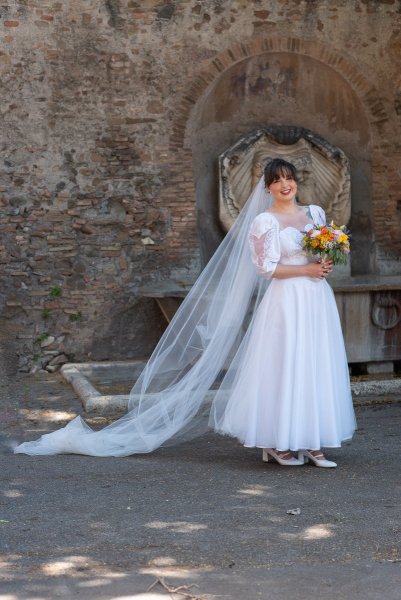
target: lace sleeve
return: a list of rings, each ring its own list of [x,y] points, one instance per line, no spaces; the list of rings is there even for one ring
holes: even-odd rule
[[[256,267],[259,275],[267,278],[271,278],[275,270],[280,258],[280,252],[279,229],[277,223],[271,215],[265,213],[255,218],[250,228],[249,237],[249,242],[251,250],[251,255],[252,261]]]

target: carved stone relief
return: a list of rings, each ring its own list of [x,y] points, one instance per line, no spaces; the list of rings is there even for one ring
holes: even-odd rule
[[[340,224],[348,223],[351,212],[349,162],[344,152],[309,130],[303,128],[287,126],[275,126],[256,130],[243,137],[219,157],[220,192],[219,203],[219,214],[221,223],[226,231],[230,228],[260,177],[267,162],[273,158],[282,157],[295,165],[299,178],[297,199],[300,204],[318,204],[325,209],[328,219]]]
[[[386,295],[383,294],[376,297],[375,301],[372,308],[371,318],[373,323],[379,328],[385,330],[390,330],[397,326],[401,320],[401,306],[397,299],[388,294]]]

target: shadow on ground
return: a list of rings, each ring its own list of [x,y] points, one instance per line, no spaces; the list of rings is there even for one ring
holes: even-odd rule
[[[353,441],[327,454],[340,465],[334,470],[308,466],[288,468],[262,463],[259,450],[242,448],[235,440],[209,434],[189,444],[159,450],[149,455],[121,458],[96,458],[68,455],[38,458],[12,454],[10,447],[15,440],[31,439],[58,426],[81,410],[69,387],[54,375],[38,381],[27,377],[10,382],[5,391],[1,462],[2,482],[0,497],[1,566],[2,580],[0,600],[32,600],[61,598],[154,600],[171,597],[161,584],[146,592],[157,577],[164,577],[168,585],[194,585],[191,594],[210,598],[287,600],[398,599],[401,585],[399,441],[401,418],[400,404],[357,409],[359,429]],[[292,508],[301,508],[299,516],[286,513]]]

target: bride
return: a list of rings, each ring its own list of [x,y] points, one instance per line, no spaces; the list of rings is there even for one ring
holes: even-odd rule
[[[96,456],[123,456],[151,451],[162,445],[178,443],[192,438],[211,428],[220,433],[238,438],[244,446],[263,448],[263,461],[272,458],[283,465],[296,466],[309,461],[320,467],[335,467],[336,463],[326,459],[320,447],[338,447],[353,436],[355,425],[347,363],[340,323],[333,292],[325,279],[334,266],[330,260],[315,260],[302,249],[302,231],[309,226],[325,224],[324,211],[317,205],[301,206],[296,203],[297,179],[294,165],[281,159],[274,159],[267,164],[264,173],[231,229],[197,280],[163,335],[131,392],[128,413],[100,431],[94,431],[78,416],[65,427],[16,447],[14,452],[35,455],[74,453]]]

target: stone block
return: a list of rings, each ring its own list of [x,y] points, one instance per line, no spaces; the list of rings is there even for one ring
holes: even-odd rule
[[[376,362],[368,362],[366,366],[368,374],[372,375],[379,374],[392,374],[394,371],[394,365],[393,361],[380,361]]]

